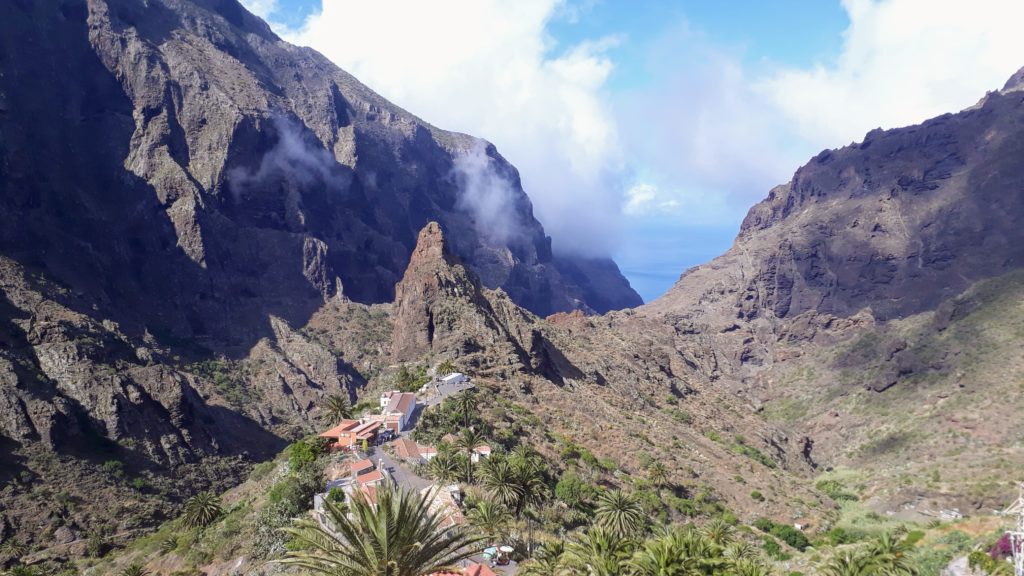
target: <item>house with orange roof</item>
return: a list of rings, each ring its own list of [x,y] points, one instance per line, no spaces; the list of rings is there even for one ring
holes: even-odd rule
[[[350,463],[350,471],[352,476],[359,476],[374,469],[375,467],[373,463],[369,458]]]
[[[352,431],[360,425],[360,421],[356,420],[345,419],[338,425],[320,434],[319,436],[332,440],[331,449],[345,449],[350,448],[355,445],[355,435]]]
[[[386,479],[383,473],[380,470],[374,469],[355,477],[355,483],[361,487],[378,485]]]

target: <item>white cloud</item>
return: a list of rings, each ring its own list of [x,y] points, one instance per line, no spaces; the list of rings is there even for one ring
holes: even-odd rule
[[[943,113],[956,111],[974,104],[988,90],[1001,88],[1006,79],[1024,63],[1024,36],[1019,29],[1024,17],[1024,3],[1017,0],[974,0],[968,3],[961,0],[843,0],[852,23],[845,33],[842,53],[835,63],[804,69],[782,69],[763,82],[761,89],[797,127],[801,136],[819,147],[836,147],[859,139],[874,127],[890,128],[916,123]]]
[[[241,3],[252,13],[269,22],[272,15],[278,10],[278,0],[241,0]]]
[[[556,249],[593,254],[606,254],[613,247],[619,228],[622,188],[619,183],[622,167],[614,119],[604,91],[613,64],[608,54],[617,39],[603,38],[559,48],[545,31],[548,22],[560,15],[579,17],[579,10],[568,10],[560,0],[449,0],[426,2],[419,0],[324,0],[322,12],[310,17],[303,29],[285,36],[292,42],[313,47],[388,99],[442,128],[470,133],[494,142],[500,153],[519,168],[523,184],[534,203],[537,216],[554,239]]]

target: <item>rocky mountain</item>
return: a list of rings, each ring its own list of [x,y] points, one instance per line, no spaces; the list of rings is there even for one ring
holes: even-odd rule
[[[288,45],[233,0],[172,0],[140,3],[134,0],[62,0],[53,5],[19,1],[4,3],[0,113],[3,203],[0,207],[1,253],[74,289],[133,335],[151,334],[166,342],[183,339],[238,354],[272,331],[268,318],[273,315],[300,326],[327,299],[340,293],[360,303],[390,302],[420,229],[434,219],[452,231],[450,243],[489,287],[502,287],[516,302],[542,315],[576,309],[601,312],[641,303],[610,260],[589,261],[556,255],[519,182],[518,174],[491,145],[473,137],[441,131],[389,103],[312,50]],[[507,219],[499,232],[475,205],[496,202]]]
[[[664,297],[640,309],[641,314],[704,338],[719,361],[708,375],[761,408],[768,418],[814,440],[814,458],[825,465],[857,469],[858,480],[879,488],[880,507],[960,505],[965,510],[999,506],[1012,492],[1011,481],[993,468],[995,462],[1023,463],[1015,447],[1019,435],[1005,425],[1021,407],[1011,389],[1024,370],[1013,343],[1019,312],[1014,297],[1024,254],[1024,233],[1018,224],[1024,213],[1024,101],[1019,90],[1023,70],[971,108],[905,128],[870,131],[860,143],[820,153],[750,210],[730,251],[706,264],[687,271]]]

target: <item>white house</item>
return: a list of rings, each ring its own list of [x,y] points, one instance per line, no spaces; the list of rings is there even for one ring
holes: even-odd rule
[[[460,372],[455,372],[439,378],[442,385],[456,385],[461,384],[468,381],[468,377]]]
[[[410,422],[417,408],[416,395],[413,393],[396,392],[386,393],[389,394],[387,405],[382,406],[382,414],[385,419],[384,424],[386,428],[391,429],[394,433],[399,434],[408,428]],[[383,404],[384,399],[383,394],[381,400]]]

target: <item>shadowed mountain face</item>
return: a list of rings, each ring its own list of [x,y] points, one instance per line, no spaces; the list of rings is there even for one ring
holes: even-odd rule
[[[576,309],[602,312],[641,303],[613,263],[556,257],[513,168],[486,142],[434,128],[382,99],[314,51],[285,44],[234,0],[61,0],[54,5],[20,1],[0,5],[0,57],[5,73],[0,79],[0,252],[80,292],[85,309],[95,305],[118,319],[129,334],[149,333],[168,342],[188,338],[215,349],[244,352],[260,337],[270,334],[270,314],[300,325],[329,297],[343,290],[347,298],[366,303],[390,301],[422,225],[435,219],[452,231],[450,244],[489,287],[502,287],[515,301],[541,315]],[[500,227],[477,206],[501,209]]]

